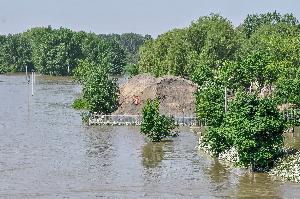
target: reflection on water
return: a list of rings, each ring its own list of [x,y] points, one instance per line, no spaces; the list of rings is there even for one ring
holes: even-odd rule
[[[294,133],[286,133],[285,136],[285,144],[288,148],[289,147],[293,148],[298,149],[300,150],[300,127],[296,127]]]
[[[148,142],[143,148],[142,153],[143,161],[143,165],[147,168],[155,167],[163,160],[164,156],[164,152],[163,148],[166,143],[164,142],[159,143],[155,142]]]
[[[229,167],[197,150],[197,136],[184,129],[179,136],[171,141],[159,143],[152,143],[139,133],[139,127],[117,127],[101,126],[87,127],[82,125],[80,113],[70,108],[70,104],[80,92],[80,87],[68,79],[52,77],[37,76],[37,83],[35,87],[35,96],[31,96],[30,90],[23,75],[1,76],[0,77],[0,176],[0,198],[98,198],[226,198],[230,197],[239,198],[300,198],[300,184],[286,183],[271,179],[267,174],[257,173],[250,173],[246,171]],[[287,144],[300,147],[298,135],[287,136]]]
[[[272,181],[271,177],[266,174],[262,173],[258,173],[246,172],[244,174],[239,176],[238,179],[238,184],[236,192],[236,197],[239,198],[252,198],[254,199],[258,197],[269,198],[281,198],[280,188],[279,190],[278,185],[278,184],[272,182]]]
[[[221,184],[222,185],[227,182],[228,182],[229,177],[230,173],[230,169],[224,165],[219,162],[219,160],[215,159],[212,162],[211,166],[207,169],[206,173],[210,176],[210,180],[211,179],[213,183],[217,184]]]

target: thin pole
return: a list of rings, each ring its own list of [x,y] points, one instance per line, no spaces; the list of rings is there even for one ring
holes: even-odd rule
[[[227,87],[225,87],[224,94],[225,94],[224,97],[225,95],[224,99],[225,103],[224,101],[225,113],[227,112]]]
[[[33,78],[34,76],[33,81],[34,85],[35,84],[35,80],[36,76],[35,72],[33,72]]]
[[[28,76],[28,70],[26,65],[26,81]]]
[[[34,72],[32,72],[31,80],[32,86],[32,97],[34,94],[34,86],[33,88],[34,82],[33,83],[34,79],[33,81],[34,78]]]

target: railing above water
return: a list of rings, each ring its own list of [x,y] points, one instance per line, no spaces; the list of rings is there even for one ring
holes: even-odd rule
[[[142,119],[141,115],[106,115],[96,114],[97,113],[93,114],[89,117],[88,125],[113,125],[117,126],[128,125],[132,125],[137,126],[141,125]],[[194,116],[175,116],[177,117],[173,117],[175,121],[175,125],[176,124],[180,126],[198,126],[203,127],[201,126],[206,126],[206,121],[202,121],[198,119]]]
[[[131,126],[129,125],[137,126],[141,125],[142,119],[141,115],[104,115],[96,113],[94,113],[89,117],[88,124],[91,125],[112,125],[119,126],[126,125]],[[196,126],[200,127],[207,126],[207,124],[206,120],[200,120],[195,116],[174,116],[175,124],[176,124],[180,126]],[[298,110],[291,110],[287,111],[283,111],[282,113],[286,121],[298,121],[300,124],[300,111]]]

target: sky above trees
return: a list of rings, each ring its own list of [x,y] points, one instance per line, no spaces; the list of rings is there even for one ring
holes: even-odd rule
[[[52,25],[50,26],[57,27],[62,26],[77,30],[91,31],[97,33],[114,33],[135,32],[143,34],[150,34],[155,37],[160,34],[174,28],[179,28],[188,26],[190,22],[210,13],[218,13],[232,21],[235,26],[240,24],[247,14],[264,13],[276,10],[281,13],[292,13],[298,18],[300,18],[300,2],[297,0],[268,0],[266,1],[258,0],[245,1],[237,0],[149,0],[54,0],[0,0],[0,34],[16,33],[24,31],[31,27]]]

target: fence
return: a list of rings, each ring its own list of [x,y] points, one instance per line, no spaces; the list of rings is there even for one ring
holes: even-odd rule
[[[286,121],[291,122],[299,122],[300,124],[300,110],[298,109],[295,109],[291,110],[286,110],[282,112],[284,117]]]
[[[96,114],[92,114],[89,118],[88,124],[91,125],[115,125],[119,126],[124,125],[134,125],[138,126],[141,125],[142,117],[139,115],[103,115],[95,113]],[[206,120],[200,120],[196,118],[198,117],[192,116],[175,116],[174,119],[176,124],[180,126],[198,126],[200,127],[207,126]],[[299,122],[300,125],[300,110],[298,109],[296,110],[287,110],[282,112],[283,115],[286,121],[291,122]]]
[[[119,126],[124,125],[137,125],[137,126],[141,125],[142,117],[139,115],[110,115],[92,114],[89,118],[89,125],[115,125]],[[175,117],[174,116],[175,124],[176,124],[180,126],[206,126],[206,121],[201,121],[194,116],[179,116]]]

